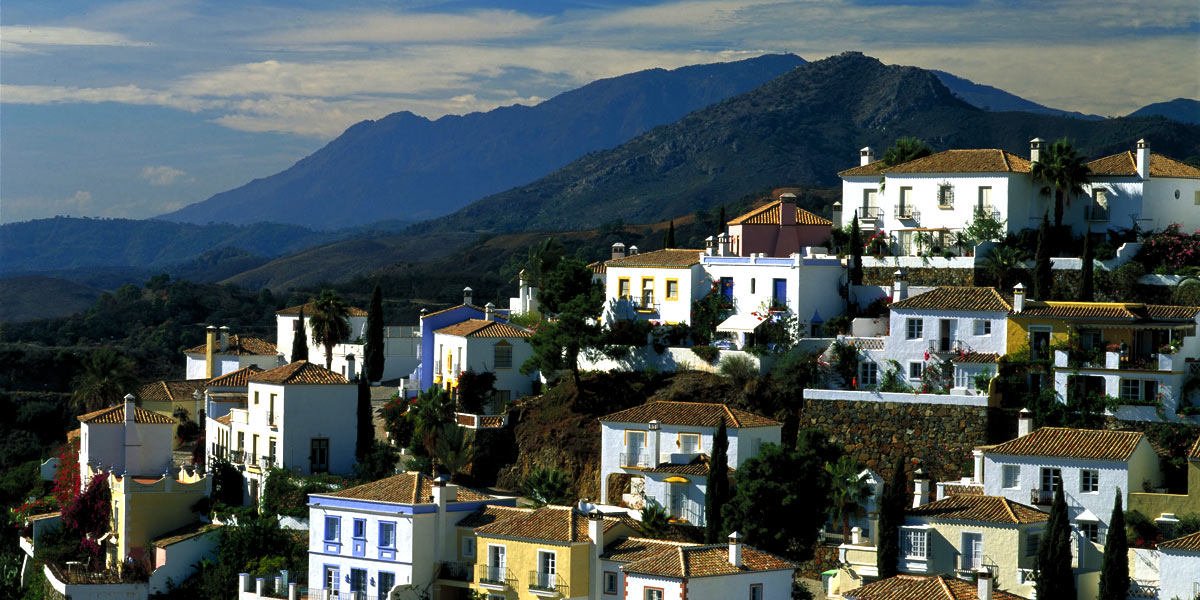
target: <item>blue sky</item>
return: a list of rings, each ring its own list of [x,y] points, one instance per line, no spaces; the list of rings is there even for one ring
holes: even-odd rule
[[[405,109],[432,118],[516,103],[531,104],[593,80],[643,69],[738,59],[770,52],[792,52],[810,60],[857,49],[888,62],[940,69],[1058,108],[1118,116],[1152,102],[1200,95],[1200,8],[1196,0],[1123,1],[931,0],[740,0],[513,2],[372,1],[204,2],[185,0],[138,0],[119,2],[6,0],[0,16],[0,223],[59,215],[141,218],[161,214],[283,169],[323,145],[351,124]]]

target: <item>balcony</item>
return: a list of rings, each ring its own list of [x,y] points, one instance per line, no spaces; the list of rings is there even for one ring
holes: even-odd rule
[[[1150,580],[1131,579],[1129,588],[1127,594],[1127,598],[1143,598],[1154,599],[1158,598],[1159,590],[1159,582]]]
[[[653,294],[645,294],[639,298],[629,298],[628,300],[636,311],[642,313],[658,313],[660,308],[659,304],[654,302],[654,298]]]
[[[473,563],[467,562],[460,562],[442,561],[438,563],[438,571],[437,578],[445,580],[465,582],[469,582],[473,581],[472,573]]]
[[[530,571],[529,576],[529,591],[535,595],[546,597],[570,597],[570,589],[565,580],[559,575],[555,573],[549,573],[537,571]]]
[[[244,463],[245,454],[244,450],[234,450],[229,453],[229,459],[231,463],[236,465],[240,465]]]
[[[860,221],[882,221],[884,218],[884,213],[883,209],[875,206],[868,206],[855,209],[855,215],[858,217]]]
[[[1087,220],[1095,222],[1105,222],[1109,221],[1109,212],[1108,208],[1103,206],[1094,205],[1085,208]]]
[[[985,206],[981,207],[976,207],[975,212],[975,219],[986,218],[990,218],[991,220],[998,221],[1000,220],[1000,212],[989,206]]]
[[[619,465],[623,468],[636,468],[643,469],[650,468],[657,465],[651,464],[650,452],[644,452],[622,453],[619,454]]]
[[[268,411],[267,416],[267,425],[275,429],[278,425],[277,418],[279,414],[273,411]]]
[[[477,579],[479,585],[487,589],[497,590],[501,590],[512,587],[513,576],[511,571],[505,568],[486,565],[479,565]]]
[[[914,209],[910,206],[896,206],[894,213],[894,217],[899,220],[907,220],[916,222],[920,222],[920,212]]]
[[[1043,490],[1035,488],[1036,489],[1031,489],[1031,498],[1030,503],[1035,506],[1040,505],[1048,505],[1053,504],[1054,492],[1049,490]]]
[[[928,349],[931,354],[959,354],[972,352],[972,348],[962,340],[947,338],[938,338],[929,341]]]

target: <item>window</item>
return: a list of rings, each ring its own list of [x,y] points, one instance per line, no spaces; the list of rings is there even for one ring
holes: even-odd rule
[[[463,557],[468,558],[473,558],[475,555],[476,541],[474,537],[462,537],[462,545],[461,552]]]
[[[1199,206],[1200,206],[1200,190],[1198,190],[1194,192],[1194,205]]]
[[[953,207],[953,188],[949,183],[939,184],[937,195],[939,207]]]
[[[310,444],[310,473],[323,473],[328,471],[329,467],[328,463],[329,455],[329,438],[312,438]]]
[[[662,589],[654,588],[645,588],[644,600],[664,600],[664,592]]]
[[[654,303],[654,278],[643,278],[642,281],[641,304],[646,307],[651,307]]]
[[[912,200],[912,187],[901,187],[900,189],[898,211],[900,217],[905,218],[910,217],[913,211]]]
[[[389,522],[381,522],[379,525],[379,546],[383,548],[395,548],[395,523]]]
[[[325,566],[325,585],[326,589],[335,591],[339,589],[340,580],[339,575],[339,569],[336,567]]]
[[[254,404],[257,405],[259,404],[259,392],[255,391],[253,396],[254,400]]]
[[[367,579],[367,571],[364,569],[351,568],[350,571],[350,591],[353,592],[363,593],[366,591]]]
[[[631,298],[631,286],[629,278],[618,278],[618,298]]]
[[[874,188],[871,188],[864,190],[863,212],[859,214],[860,219],[865,218],[869,218],[873,219],[877,218],[876,213],[878,190]]]
[[[1040,473],[1040,489],[1044,492],[1054,493],[1055,489],[1055,483],[1061,476],[1061,469],[1057,468],[1042,467]]]
[[[720,287],[722,295],[726,298],[731,299],[733,298],[733,287],[734,285],[732,277],[720,277]]]
[[[355,539],[365,539],[366,535],[366,519],[353,519],[353,528],[352,537]]]
[[[1011,489],[1018,488],[1020,485],[1020,465],[1004,465],[1002,471],[1003,487]]]
[[[926,559],[928,546],[927,541],[928,531],[924,529],[902,529],[900,533],[903,553],[906,558],[915,559]]]
[[[965,369],[959,366],[954,366],[954,388],[968,388],[972,382],[971,374]]]
[[[1096,543],[1100,543],[1104,540],[1101,539],[1101,531],[1099,523],[1093,522],[1080,522],[1079,527],[1081,535],[1090,541]]]
[[[772,298],[777,304],[786,305],[787,301],[787,291],[786,280],[781,278],[772,279]]]
[[[980,187],[979,190],[978,206],[977,207],[979,211],[989,216],[992,210],[991,195],[992,187]]]
[[[506,559],[506,551],[505,546],[497,545],[488,545],[488,556],[487,571],[485,575],[482,579],[492,582],[503,582],[507,578]]]
[[[616,572],[606,571],[604,572],[603,587],[603,593],[614,595],[618,593],[618,576]]]
[[[923,320],[918,318],[908,318],[906,321],[906,339],[921,339],[923,336]]]
[[[325,516],[325,524],[324,541],[335,542],[335,543],[340,541],[340,518],[335,516]]]
[[[678,300],[679,290],[679,284],[677,279],[668,279],[666,282],[666,300]]]
[[[554,588],[556,584],[556,553],[552,551],[539,550],[538,553],[538,563],[537,580],[533,583],[540,588]]]
[[[395,586],[395,574],[381,571],[379,574],[379,597],[385,597],[391,588]]]
[[[1102,188],[1093,190],[1093,200],[1092,213],[1090,216],[1091,220],[1101,221],[1108,220],[1108,207],[1107,190]]]
[[[1133,402],[1144,402],[1153,400],[1157,395],[1157,382],[1153,380],[1127,379],[1120,380],[1119,396],[1122,401]]]
[[[494,346],[494,367],[498,369],[512,369],[513,349],[511,344],[504,340],[502,340]]]
[[[1099,489],[1099,474],[1097,470],[1083,469],[1080,472],[1080,493],[1097,493]]]
[[[874,386],[878,385],[878,364],[872,361],[865,361],[860,364],[860,386]]]
[[[498,409],[503,409],[503,407],[511,402],[512,392],[511,390],[495,390],[493,398],[494,406]]]
[[[258,461],[258,446],[259,434],[253,434],[252,437],[251,453],[251,457],[254,461]]]
[[[274,437],[269,438],[268,455],[269,462],[274,466],[276,464],[277,450],[277,439]]]
[[[974,331],[976,336],[986,336],[991,335],[992,327],[992,322],[988,319],[976,319],[974,322]]]
[[[245,431],[237,431],[237,452],[244,452]]]
[[[750,293],[755,295],[756,291],[756,278],[751,278],[750,283]]]
[[[682,433],[679,435],[680,447],[681,453],[688,454],[700,453],[700,435],[693,433]]]
[[[749,588],[749,600],[763,600],[763,584],[751,584]]]
[[[1031,532],[1026,536],[1025,551],[1024,557],[1029,558],[1033,558],[1037,556],[1038,549],[1040,544],[1041,532]]]
[[[922,378],[923,370],[923,363],[919,362],[910,362],[909,367],[909,378],[913,380],[919,380]]]

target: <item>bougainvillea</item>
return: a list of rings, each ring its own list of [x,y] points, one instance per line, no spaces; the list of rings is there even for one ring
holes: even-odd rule
[[[1159,266],[1173,272],[1187,266],[1200,266],[1200,229],[1188,235],[1182,232],[1179,224],[1175,223],[1168,226],[1163,232],[1147,235],[1143,241],[1143,246],[1136,258],[1144,264]]]
[[[62,512],[62,522],[66,528],[79,534],[83,537],[97,538],[109,530],[111,509],[111,491],[108,485],[109,474],[102,472],[93,477],[84,491],[80,493],[68,503],[64,505]]]
[[[54,479],[53,495],[59,506],[66,506],[79,494],[80,484],[79,457],[77,444],[73,443],[68,443],[60,449],[58,456],[59,464]]]

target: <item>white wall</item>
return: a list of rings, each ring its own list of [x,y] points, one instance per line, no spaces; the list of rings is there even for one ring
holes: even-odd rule
[[[172,425],[166,424],[130,423],[109,424],[93,423],[82,423],[81,428],[80,465],[81,473],[87,473],[86,464],[98,460],[98,465],[106,469],[112,465],[113,472],[119,475],[127,472],[132,475],[160,477],[172,464]]]
[[[687,600],[738,600],[749,597],[749,589],[751,584],[762,584],[764,600],[790,600],[793,577],[792,571],[781,570],[779,571],[755,572],[736,575],[696,578],[688,578]]]
[[[1161,230],[1173,223],[1181,223],[1181,232],[1190,233],[1200,229],[1200,206],[1196,202],[1196,196],[1200,191],[1200,179],[1153,177],[1147,183],[1143,202],[1145,210],[1144,217],[1148,218],[1150,223],[1154,229]],[[1177,189],[1180,195],[1178,199],[1174,198]]]
[[[223,354],[216,352],[214,356],[214,363],[213,377],[217,377],[248,366],[254,365],[265,370],[269,370],[283,364],[279,355],[245,355]],[[207,379],[206,370],[206,359],[204,354],[186,354],[186,379]]]
[[[732,278],[736,310],[739,315],[757,311],[770,303],[774,295],[774,279],[784,279],[786,290],[785,296],[787,308],[796,316],[802,333],[808,336],[810,324],[816,316],[823,322],[845,312],[845,303],[836,291],[843,283],[846,271],[838,258],[801,257],[794,255],[786,258],[772,257],[702,257],[702,265],[714,283],[724,277]]]
[[[889,320],[889,334],[884,338],[885,346],[883,351],[873,350],[862,352],[861,362],[876,362],[880,379],[892,368],[889,359],[899,362],[902,377],[911,385],[920,386],[920,379],[910,379],[909,363],[921,362],[925,368],[942,360],[932,353],[925,359],[930,343],[934,341],[940,349],[941,321],[945,319],[955,322],[951,336],[952,344],[956,340],[966,344],[967,350],[982,353],[1006,354],[1007,312],[986,312],[891,309]],[[921,336],[915,339],[907,339],[907,323],[909,319],[919,319],[923,323]],[[988,320],[991,324],[991,330],[989,335],[975,335],[975,320]],[[982,365],[995,373],[996,365]]]
[[[1031,489],[1041,489],[1041,467],[1061,468],[1064,495],[1072,523],[1077,525],[1076,518],[1086,510],[1091,511],[1104,528],[1108,527],[1116,491],[1119,487],[1126,498],[1131,491],[1142,492],[1142,481],[1131,482],[1127,463],[1119,461],[1099,461],[1037,457],[984,454],[984,495],[1005,496],[1011,501],[1031,504]],[[1080,492],[1080,471],[1086,469],[1099,471],[1099,483],[1098,492]],[[1003,465],[1016,465],[1020,467],[1017,488],[1003,488]]]
[[[434,364],[440,363],[442,376],[457,379],[460,372],[470,369],[476,373],[493,372],[496,376],[495,389],[509,391],[513,400],[531,394],[533,384],[538,378],[537,374],[524,375],[520,371],[521,365],[533,355],[533,349],[524,338],[474,338],[435,333],[434,338],[435,357]],[[501,340],[506,341],[512,349],[512,368],[495,369],[495,347]],[[453,359],[454,365],[448,365],[448,357]]]
[[[1185,599],[1192,598],[1197,586],[1200,582],[1200,553],[1171,550],[1161,550],[1159,555],[1160,585],[1159,598],[1166,600],[1176,598]]]
[[[248,424],[242,425],[234,422],[231,431],[230,450],[237,450],[237,430],[245,431],[245,451],[252,452],[254,434],[259,434],[257,456],[269,456],[269,438],[276,437],[276,465],[309,475],[311,442],[312,438],[328,438],[330,442],[329,472],[336,474],[350,475],[355,461],[354,452],[357,422],[357,388],[352,384],[306,385],[279,385],[251,382],[248,391]],[[276,394],[275,407],[277,427],[273,428],[268,424],[271,393]],[[258,404],[254,399],[257,392]]]
[[[213,531],[208,533],[190,538],[176,543],[166,547],[166,563],[154,570],[149,579],[149,590],[151,594],[166,594],[171,584],[179,584],[195,572],[193,566],[205,558],[215,559],[217,554],[217,546],[219,539],[219,531]]]
[[[699,265],[683,268],[639,267],[616,267],[610,265],[607,269],[605,288],[605,312],[603,317],[606,321],[642,319],[647,320],[658,320],[670,323],[690,323],[691,301],[704,296],[710,289],[711,283]],[[660,306],[657,313],[639,313],[626,303],[619,300],[620,279],[629,279],[630,294],[637,302],[641,299],[643,279],[654,279],[654,302]],[[677,300],[667,300],[667,279],[678,280],[679,290]]]
[[[433,533],[433,515],[402,515],[397,504],[391,511],[386,504],[372,503],[374,512],[315,506],[309,507],[309,589],[325,589],[325,566],[339,567],[339,589],[347,592],[350,588],[345,579],[352,568],[367,570],[368,581],[367,594],[371,596],[379,595],[379,572],[394,572],[396,584],[416,583],[423,585],[431,583],[435,558],[431,553],[414,551],[418,543],[426,549]],[[395,554],[390,558],[381,553],[379,543],[379,525],[381,521],[395,522]],[[334,516],[340,519],[340,544],[328,545],[325,540],[325,516]],[[357,518],[366,520],[366,537],[360,556],[354,556],[353,521]],[[373,589],[369,582],[373,577],[377,585]]]
[[[285,363],[290,361],[295,324],[298,320],[298,316],[276,315],[277,325],[276,346]],[[366,331],[366,316],[353,316],[348,319],[351,331],[348,343],[340,346],[359,346],[365,341]],[[305,318],[306,334],[309,344],[309,361],[324,365],[325,350],[323,346],[319,346],[312,340],[311,315],[306,314]],[[355,353],[360,365],[362,358],[362,347],[348,349],[335,346],[334,351],[336,364],[336,356],[340,354],[344,358],[345,354],[349,352]],[[334,372],[339,372],[338,367],[342,365],[335,364]]]
[[[640,574],[624,573],[624,590],[626,599],[646,599],[645,590],[649,588],[657,588],[663,590],[663,600],[684,600],[682,580],[672,578],[658,577]],[[692,589],[689,588],[687,598],[693,598]]]

